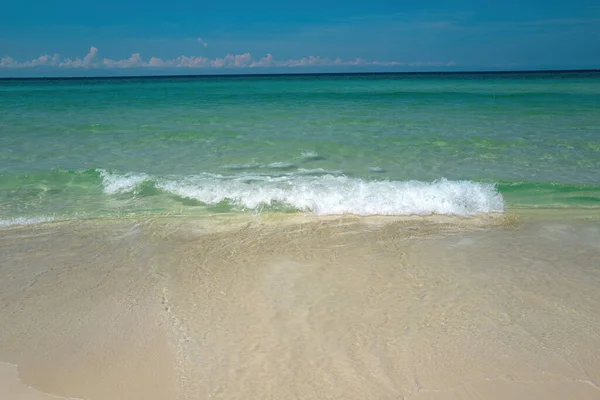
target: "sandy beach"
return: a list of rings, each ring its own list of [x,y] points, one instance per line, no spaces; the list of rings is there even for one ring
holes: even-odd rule
[[[83,220],[4,229],[0,231],[0,398],[10,400],[53,399],[416,399],[600,399],[600,272],[600,218],[589,212],[583,216],[554,213],[515,216],[477,217],[373,217],[245,216],[206,220],[163,218],[139,220]]]

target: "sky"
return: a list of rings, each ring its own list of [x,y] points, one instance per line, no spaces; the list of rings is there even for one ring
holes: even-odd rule
[[[400,0],[305,0],[301,2],[248,0],[195,1],[189,0],[118,0],[89,1],[75,0],[21,0],[4,3],[0,15],[0,77],[41,76],[74,76],[245,73],[287,73],[385,71],[453,71],[559,69],[600,69],[600,3],[596,0],[505,0],[501,1],[443,0],[404,1]]]

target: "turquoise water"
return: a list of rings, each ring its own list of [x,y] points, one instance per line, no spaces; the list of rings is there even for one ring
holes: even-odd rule
[[[180,214],[281,211],[326,214],[474,214],[532,207],[600,208],[600,73],[354,75],[142,78],[54,80],[0,80],[0,218],[4,225],[50,219],[84,218],[125,214]]]

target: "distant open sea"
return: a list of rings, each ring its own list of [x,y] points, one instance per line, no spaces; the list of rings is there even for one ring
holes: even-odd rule
[[[471,215],[534,208],[597,210],[600,206],[600,72],[542,72],[538,73],[385,74],[178,77],[0,80],[0,226],[85,218],[156,215],[209,215],[227,213],[286,213],[382,215],[438,214]]]

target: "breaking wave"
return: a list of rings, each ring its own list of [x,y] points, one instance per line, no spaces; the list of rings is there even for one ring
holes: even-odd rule
[[[285,208],[322,215],[354,214],[359,215],[423,215],[434,214],[457,215],[472,215],[481,213],[500,212],[504,211],[504,200],[494,184],[468,181],[451,181],[443,178],[432,182],[379,180],[371,181],[334,174],[315,175],[305,174],[287,174],[276,176],[261,174],[245,174],[230,176],[207,173],[185,176],[150,176],[146,174],[119,174],[100,170],[105,194],[135,193],[143,183],[150,182],[160,191],[182,198],[195,200],[208,206],[227,203],[235,207],[253,211],[261,211],[277,208]]]

